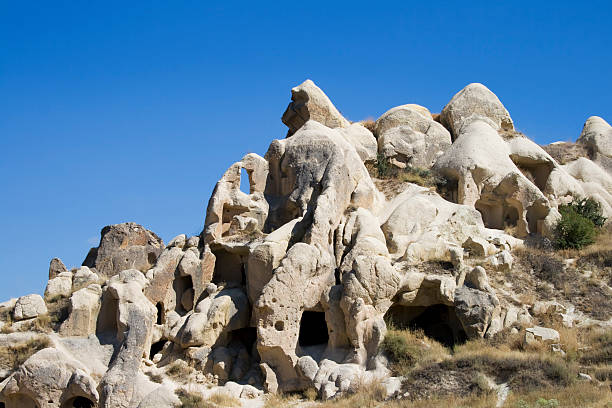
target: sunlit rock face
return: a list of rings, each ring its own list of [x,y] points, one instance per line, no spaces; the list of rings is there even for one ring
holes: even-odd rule
[[[524,237],[548,237],[559,215],[558,206],[577,197],[591,197],[600,203],[606,216],[612,215],[612,183],[607,160],[611,157],[612,129],[602,118],[589,117],[578,142],[587,146],[591,159],[585,157],[560,165],[542,148],[514,130],[513,120],[499,99],[482,84],[471,84],[456,94],[438,116],[421,105],[407,104],[389,109],[369,127],[347,121],[321,89],[309,80],[292,89],[292,99],[281,120],[289,127],[288,135],[272,141],[264,157],[251,152],[229,167],[213,189],[199,236],[178,235],[166,245],[148,229],[132,222],[104,227],[99,245],[90,251],[81,267],[69,269],[57,258],[51,261],[45,296],[29,295],[0,304],[1,330],[17,332],[0,335],[0,345],[31,344],[33,354],[19,365],[0,368],[0,402],[5,407],[173,407],[178,401],[173,393],[178,377],[193,388],[213,384],[240,399],[258,398],[262,392],[287,392],[314,389],[324,399],[346,392],[360,382],[388,378],[387,359],[378,351],[390,321],[396,326],[420,329],[447,347],[471,338],[490,336],[507,327],[531,324],[530,312],[504,290],[502,294],[488,278],[493,270],[512,274],[512,249],[522,246]],[[383,180],[372,176],[385,163],[400,172],[435,175],[436,185],[420,186],[400,177]]]

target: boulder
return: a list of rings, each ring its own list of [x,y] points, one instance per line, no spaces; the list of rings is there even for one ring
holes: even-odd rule
[[[451,134],[439,123],[434,121],[426,109],[417,105],[402,105],[386,112],[376,121],[375,131],[378,136],[378,151],[393,164],[402,168],[408,167],[425,168],[430,168],[438,157],[451,145]]]
[[[72,282],[73,276],[71,272],[62,272],[55,277],[49,280],[45,289],[44,298],[47,300],[56,299],[60,297],[70,297],[72,290]]]
[[[471,288],[465,286],[458,288],[455,292],[454,301],[456,314],[468,338],[476,338],[483,337],[493,316],[495,309],[499,305],[499,301],[494,294]]]
[[[514,130],[513,122],[508,112],[496,95],[485,86],[479,83],[473,83],[468,85],[456,94],[451,100],[443,109],[440,116],[441,123],[452,133],[454,139],[458,138],[464,127],[477,120],[484,120],[495,130]]]
[[[582,132],[576,143],[586,146],[592,159],[602,167],[609,173],[612,174],[612,127],[603,118],[596,116],[591,116],[585,123]]]
[[[54,258],[50,261],[49,272],[49,279],[52,279],[56,277],[61,273],[64,272],[68,272],[67,268],[59,258]]]
[[[82,265],[91,268],[96,268],[96,272],[105,280],[124,270],[131,269],[137,269],[141,271],[146,271],[154,265],[164,246],[162,240],[154,233],[135,223],[123,223],[104,227],[101,232],[101,237],[99,246],[90,250]]]
[[[69,313],[68,317],[62,324],[59,331],[62,336],[81,336],[85,337],[90,335],[95,334],[98,315],[101,305],[101,296],[103,292],[99,284],[91,284],[90,286],[75,291],[70,298]]]
[[[87,287],[93,284],[100,284],[100,277],[96,273],[92,271],[86,266],[80,266],[74,274],[72,278],[72,290],[73,292]]]
[[[16,302],[15,307],[13,313],[13,318],[18,321],[37,317],[38,316],[47,313],[47,308],[43,299],[40,295],[36,294],[30,294],[32,295],[21,296]]]
[[[86,367],[64,352],[54,348],[46,348],[33,355],[14,373],[0,385],[0,401],[5,402],[8,407],[33,407],[48,408],[73,406],[73,402],[77,397],[95,406],[99,396],[94,379],[90,376]]]
[[[527,328],[525,332],[525,339],[524,337],[525,344],[534,344],[538,342],[549,343],[559,343],[560,339],[559,333],[554,329],[537,326],[533,327]]]
[[[316,86],[312,80],[307,80],[291,90],[292,95],[291,102],[282,116],[282,121],[289,129],[288,136],[292,135],[304,125],[307,121],[311,120],[316,121],[330,128],[348,127],[350,124],[340,113],[321,89]]]

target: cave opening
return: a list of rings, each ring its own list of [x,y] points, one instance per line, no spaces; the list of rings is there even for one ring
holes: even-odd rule
[[[304,311],[301,316],[298,343],[302,347],[321,345],[327,345],[329,338],[327,323],[325,319],[325,312],[309,311]]]
[[[436,185],[437,192],[446,200],[453,203],[459,203],[459,183],[457,178],[444,177],[441,182]]]
[[[118,327],[117,322],[119,311],[119,300],[112,297],[108,291],[105,291],[102,297],[102,302],[96,325],[96,332],[97,336],[105,341],[109,341],[112,343],[115,341],[118,334]]]
[[[251,356],[254,350],[255,345],[257,338],[257,329],[254,327],[244,327],[246,328],[237,329],[229,332],[229,340],[228,344],[234,343],[238,343],[245,347],[245,348]]]
[[[156,324],[161,325],[163,325],[165,322],[165,312],[163,304],[160,302],[159,302],[156,304],[157,314]]]
[[[67,408],[91,408],[95,407],[95,402],[92,401],[88,398],[82,396],[78,396],[69,400],[61,406]]]
[[[0,408],[5,408],[5,403],[4,402],[0,402]]]
[[[167,341],[163,340],[159,340],[161,341],[156,342],[151,345],[149,356],[152,359],[154,356],[162,351]]]
[[[175,309],[177,313],[182,316],[186,314],[189,311],[193,309],[194,297],[193,281],[191,275],[185,276],[178,276],[174,279],[173,286],[174,291],[176,295],[176,307]]]
[[[465,342],[467,338],[466,334],[456,316],[454,307],[441,304],[438,304],[427,307],[421,306],[403,306],[397,305],[390,308],[385,315],[385,321],[399,329],[422,330],[426,336],[435,340],[448,347]]]
[[[216,258],[212,281],[216,284],[225,283],[231,283],[238,284],[242,286],[246,285],[246,268],[242,258],[239,254],[232,253],[222,248],[214,249],[212,251]]]

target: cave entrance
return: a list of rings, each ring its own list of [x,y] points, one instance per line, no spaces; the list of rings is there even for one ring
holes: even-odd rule
[[[61,406],[64,408],[91,408],[95,407],[95,403],[89,399],[80,395],[69,400]]]
[[[301,347],[304,347],[320,345],[327,345],[329,338],[327,323],[325,319],[325,312],[309,311],[304,311],[301,316],[298,342]]]
[[[149,357],[151,360],[154,356],[162,351],[166,343],[166,340],[161,340],[157,342],[152,344],[150,350]]]
[[[453,178],[445,177],[442,182],[437,184],[436,188],[439,194],[446,200],[455,203],[459,203],[459,194],[458,179]]]
[[[246,285],[246,269],[242,257],[238,254],[230,252],[222,248],[214,249],[212,251],[216,258],[212,281],[216,284],[225,283],[231,283],[238,284],[242,286]]]
[[[507,227],[516,227],[518,224],[520,214],[518,209],[513,204],[509,204],[506,200],[497,200],[493,201],[482,198],[475,202],[475,207],[481,214],[485,227],[495,229],[504,229]]]
[[[392,306],[385,315],[385,321],[399,329],[422,330],[426,336],[435,340],[448,347],[467,341],[467,337],[459,321],[456,316],[454,307],[440,304],[436,304],[428,307],[418,306]]]
[[[163,325],[165,322],[165,309],[163,305],[163,303],[159,302],[156,304],[157,314],[156,324],[161,325]]]
[[[175,309],[178,314],[182,316],[186,314],[189,311],[193,309],[194,303],[194,296],[193,281],[191,275],[185,276],[179,276],[175,277],[173,284],[173,288],[176,296],[176,307]]]
[[[229,332],[229,339],[228,344],[237,343],[245,347],[249,354],[252,355],[257,338],[257,329],[254,327],[247,327],[245,328],[237,329]]]
[[[510,158],[527,179],[528,178],[539,189],[544,192],[548,179],[554,167],[551,162],[539,162],[535,160],[511,155]]]

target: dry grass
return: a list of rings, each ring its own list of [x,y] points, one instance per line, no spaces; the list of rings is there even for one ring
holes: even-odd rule
[[[589,158],[588,149],[584,145],[570,142],[564,142],[562,143],[558,143],[542,146],[541,147],[549,154],[560,164],[566,164],[575,160],[581,157]]]
[[[52,346],[47,338],[36,338],[23,343],[0,348],[0,368],[4,369],[13,370],[17,368],[25,362],[30,357],[37,352],[43,349]]]
[[[375,137],[377,137],[374,130],[375,128],[375,122],[373,118],[368,118],[366,119],[359,122],[359,123],[365,127],[367,129],[374,134]]]
[[[562,387],[552,387],[540,389],[525,393],[512,393],[511,392],[503,407],[530,407],[538,408],[546,406],[541,401],[539,405],[537,400],[557,400],[559,404],[556,406],[563,407],[586,408],[607,408],[612,407],[612,395],[609,385],[601,385],[585,382],[577,382],[568,386]],[[554,404],[549,406],[555,406]]]
[[[147,375],[152,382],[160,384],[163,382],[163,378],[161,375],[148,372],[144,373]]]
[[[386,396],[386,389],[378,382],[373,382],[375,383],[363,384],[358,387],[355,392],[346,396],[321,403],[316,405],[317,407],[326,408],[354,408],[358,407],[369,408],[380,407]],[[384,403],[385,408],[388,403]]]
[[[194,369],[188,365],[185,361],[177,360],[170,364],[169,364],[166,370],[166,374],[177,381],[182,382],[187,382],[190,376],[194,371]]]
[[[213,393],[208,399],[208,401],[218,406],[223,407],[240,407],[241,405],[240,401],[236,398],[228,395],[224,393]]]
[[[400,330],[393,327],[393,324],[388,323],[389,329],[381,346],[381,351],[386,355],[390,362],[392,371],[398,375],[405,375],[413,368],[438,362],[449,356],[449,350],[438,342],[425,336],[422,330]]]
[[[612,317],[612,302],[608,302],[612,294],[612,289],[600,283],[612,280],[612,267],[605,266],[612,262],[607,254],[612,254],[612,245],[607,240],[610,236],[607,230],[594,245],[581,250],[550,251],[526,246],[513,251],[515,263],[512,271],[505,274],[505,278],[512,283],[515,292],[521,295],[531,295],[541,300],[564,299],[575,305],[577,309],[599,320],[607,320]],[[575,258],[578,269],[564,266],[564,259]],[[586,278],[580,271],[587,265],[592,272],[592,278]]]
[[[180,408],[214,408],[215,406],[210,403],[206,401],[200,393],[190,391],[183,388],[179,388],[175,392],[181,403]]]
[[[299,396],[296,394],[285,394],[279,393],[277,394],[267,394],[265,398],[264,408],[284,408],[289,406],[294,405],[299,401]]]

